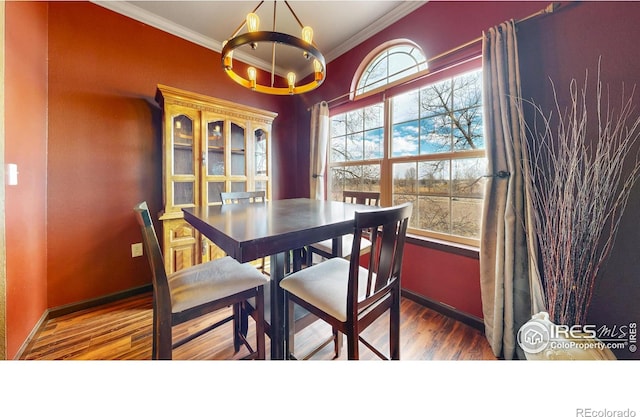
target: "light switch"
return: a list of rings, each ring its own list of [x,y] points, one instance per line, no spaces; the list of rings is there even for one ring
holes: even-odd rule
[[[18,169],[17,164],[7,164],[7,184],[10,185],[17,185],[18,183]]]

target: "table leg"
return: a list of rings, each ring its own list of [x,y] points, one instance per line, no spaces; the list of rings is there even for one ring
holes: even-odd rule
[[[271,359],[284,359],[284,306],[284,292],[279,285],[284,276],[285,266],[285,257],[284,253],[279,253],[271,256],[270,260],[271,308]]]
[[[343,250],[342,247],[342,236],[339,236],[332,239],[332,253],[333,257],[342,257]]]

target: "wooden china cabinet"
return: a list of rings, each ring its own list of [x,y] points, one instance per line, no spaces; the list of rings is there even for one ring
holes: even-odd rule
[[[168,273],[217,258],[225,255],[223,251],[199,233],[183,219],[182,207],[221,205],[220,192],[264,190],[269,199],[271,195],[271,125],[277,113],[262,110],[215,98],[158,84],[156,98],[163,110],[163,209],[158,216],[162,226],[162,237],[165,266]]]

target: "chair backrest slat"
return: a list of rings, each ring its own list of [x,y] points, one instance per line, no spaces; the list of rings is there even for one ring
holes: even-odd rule
[[[406,233],[412,210],[412,203],[406,203],[397,206],[364,212],[357,212],[355,216],[355,225],[353,246],[351,251],[348,302],[348,311],[356,311],[359,309],[351,309],[351,305],[361,308],[370,304],[384,295],[392,286],[399,285]],[[358,294],[358,274],[360,263],[360,238],[368,231],[372,232],[370,239],[372,244],[368,266],[369,268],[366,297],[374,296],[375,300],[357,300]]]
[[[363,204],[375,206],[379,205],[380,196],[380,192],[366,191],[352,191],[345,190],[343,193],[343,202],[357,204]]]
[[[253,203],[266,202],[266,195],[265,191],[250,191],[246,192],[220,192],[221,200],[223,205],[228,204],[244,204]]]

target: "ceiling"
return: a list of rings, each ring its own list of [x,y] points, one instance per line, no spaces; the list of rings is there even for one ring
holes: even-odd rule
[[[254,10],[260,2],[255,0],[215,1],[108,1],[92,1],[101,6],[218,52],[222,51],[222,42],[230,37],[243,22],[246,14]],[[388,0],[366,1],[362,0],[334,1],[288,1],[290,6],[303,24],[313,27],[314,33],[314,42],[329,62],[413,11],[428,1],[392,1]],[[285,48],[279,45],[276,50],[276,74],[282,76],[292,70],[301,77],[309,74],[311,66],[306,63],[297,49]],[[271,71],[271,46],[260,44],[255,52],[247,52],[239,50],[234,51],[234,60],[239,60],[267,71]],[[290,34],[300,37],[300,27],[283,1],[276,1],[276,31]],[[260,30],[273,30],[274,1],[265,1],[256,12],[260,18]]]

